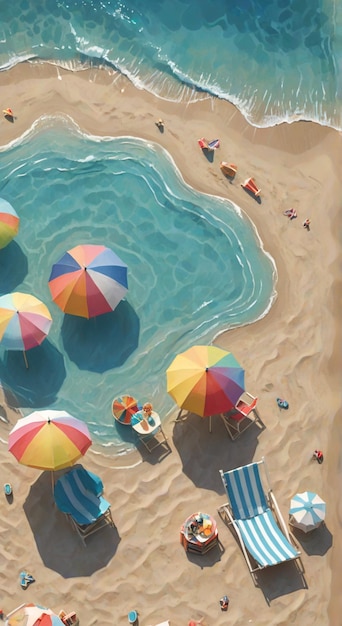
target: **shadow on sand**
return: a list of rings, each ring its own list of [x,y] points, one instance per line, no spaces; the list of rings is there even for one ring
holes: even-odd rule
[[[213,567],[216,563],[220,561],[225,551],[223,544],[219,540],[216,546],[208,552],[204,554],[195,554],[191,552],[187,551],[186,554],[189,562],[195,565],[201,569],[204,569],[209,567]]]
[[[0,380],[11,389],[11,393],[15,396],[20,407],[24,406],[37,408],[46,406],[54,402],[66,376],[66,373],[63,356],[54,345],[50,343],[46,338],[41,345],[26,352],[26,356],[28,364],[28,368],[26,368],[23,352],[19,351],[5,351],[3,359],[0,362]],[[13,396],[8,402],[13,403]]]
[[[203,154],[210,163],[213,163],[214,161],[214,152],[216,151],[205,148],[202,148],[202,152]]]
[[[300,530],[295,528],[291,529],[293,534],[303,550],[310,556],[315,555],[321,556],[325,555],[332,546],[333,540],[332,535],[324,522],[320,526],[320,527],[306,534]]]
[[[241,185],[242,189],[252,198],[259,204],[263,203],[260,196],[256,196],[253,192],[248,189],[247,189]]]
[[[12,241],[4,248],[0,250],[0,294],[6,294],[15,290],[17,286],[23,282],[28,272],[28,263],[27,258],[16,242]]]
[[[266,568],[257,573],[257,586],[259,587],[263,594],[268,605],[275,599],[302,589],[307,589],[308,587],[303,573],[294,561],[290,561]]]
[[[55,571],[65,578],[89,576],[106,566],[115,554],[121,539],[116,528],[107,526],[88,538],[86,547],[84,546],[80,538],[73,529],[66,516],[58,510],[54,502],[52,493],[51,472],[44,472],[31,487],[23,507],[37,545],[38,551],[45,566]]]
[[[202,418],[197,415],[189,413],[182,421],[176,421],[173,432],[173,441],[182,461],[184,472],[196,486],[216,492],[223,496],[225,492],[219,472],[220,468],[225,471],[244,465],[252,461],[258,444],[258,436],[260,429],[254,424],[236,441],[231,440],[220,417],[212,416],[212,432],[209,432],[209,418]]]
[[[65,314],[61,330],[64,348],[70,359],[82,370],[102,373],[116,367],[123,365],[132,352],[137,348],[139,340],[140,326],[139,318],[130,304],[126,301],[122,301],[113,312],[89,319]]]

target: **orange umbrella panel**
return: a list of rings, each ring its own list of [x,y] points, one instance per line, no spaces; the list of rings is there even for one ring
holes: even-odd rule
[[[87,426],[84,422],[64,411],[44,410],[32,412],[29,416],[19,419],[9,435],[8,449],[16,458],[22,464],[44,470],[56,470],[71,466],[85,453],[92,443]]]
[[[176,356],[167,371],[167,390],[173,398],[179,407],[183,408],[202,416],[207,416],[228,411],[234,407],[244,391],[244,371],[232,354],[214,346],[195,346]]]

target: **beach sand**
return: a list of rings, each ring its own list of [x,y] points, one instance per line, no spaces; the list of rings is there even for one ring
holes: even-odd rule
[[[228,198],[238,204],[255,225],[266,251],[275,259],[278,274],[276,302],[266,316],[254,324],[223,333],[214,339],[216,344],[232,351],[246,371],[246,389],[259,398],[259,413],[266,427],[261,433],[253,427],[234,443],[229,439],[220,418],[213,418],[212,434],[208,430],[208,420],[194,416],[175,424],[174,417],[165,423],[171,453],[163,454],[161,447],[149,455],[139,450],[118,458],[105,457],[90,450],[81,463],[102,477],[117,529],[94,534],[85,549],[67,521],[53,506],[50,475],[18,464],[7,450],[8,432],[18,418],[18,411],[11,409],[12,400],[1,398],[0,463],[2,480],[13,484],[14,502],[7,502],[4,495],[0,511],[1,545],[1,606],[5,614],[23,602],[36,602],[56,610],[77,611],[81,626],[126,624],[128,610],[138,609],[140,626],[152,626],[168,618],[173,626],[186,626],[189,620],[204,617],[206,626],[252,624],[260,626],[298,624],[340,626],[342,607],[340,590],[342,506],[340,502],[341,484],[341,334],[340,330],[341,290],[341,222],[342,166],[341,133],[306,121],[263,129],[252,128],[232,105],[219,99],[202,97],[202,101],[172,104],[133,87],[123,76],[96,68],[75,73],[49,65],[25,63],[1,74],[2,108],[11,107],[15,116],[14,124],[1,118],[1,146],[23,135],[41,115],[68,115],[87,133],[110,136],[131,135],[161,144],[172,156],[187,183],[204,192]],[[307,588],[302,583],[291,564],[268,569],[262,575],[260,589],[255,587],[237,542],[216,511],[225,501],[218,469],[227,469],[265,457],[273,489],[286,522],[291,495],[304,490],[316,491],[327,503],[326,525],[309,536],[299,535]],[[201,509],[217,519],[221,549],[196,558],[187,556],[179,540],[180,525],[189,515]],[[221,145],[210,164],[197,145],[198,137],[220,138]],[[245,193],[239,183],[252,175],[263,192],[261,205]],[[231,185],[219,170],[220,159],[238,164],[238,173]],[[19,572],[26,568],[37,580],[24,592],[19,585]],[[315,447],[324,450],[323,466],[310,459]],[[229,613],[220,612],[219,599],[226,593],[230,599]],[[282,412],[275,402],[278,395],[288,400],[290,409]],[[291,222],[282,213],[293,206],[299,217]],[[312,220],[309,233],[301,224],[308,217]],[[161,117],[164,121],[164,134],[154,124]]]

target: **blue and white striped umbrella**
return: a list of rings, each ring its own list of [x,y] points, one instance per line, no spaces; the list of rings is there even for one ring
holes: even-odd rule
[[[326,508],[326,504],[316,493],[307,491],[305,492],[296,494],[291,500],[289,513],[290,515],[290,521],[291,525],[304,531],[304,532],[308,532],[318,527],[325,518]]]

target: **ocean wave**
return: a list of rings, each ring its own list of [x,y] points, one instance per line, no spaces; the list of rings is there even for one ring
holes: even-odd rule
[[[161,98],[174,101],[190,101],[214,96],[229,101],[236,106],[253,126],[264,127],[303,119],[342,130],[341,93],[341,43],[338,36],[341,24],[341,12],[333,9],[327,0],[312,0],[310,6],[301,8],[293,3],[284,8],[283,3],[266,0],[248,0],[248,12],[243,5],[225,0],[216,0],[215,6],[207,0],[177,0],[171,11],[169,2],[160,1],[158,10],[146,0],[109,0],[103,5],[90,1],[85,3],[80,0],[43,0],[38,6],[31,0],[19,1],[20,14],[11,4],[6,6],[0,28],[0,68],[4,71],[25,60],[50,62],[73,71],[100,65],[125,75],[137,88],[146,90]]]

